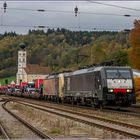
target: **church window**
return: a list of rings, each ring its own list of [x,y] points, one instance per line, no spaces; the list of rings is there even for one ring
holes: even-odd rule
[[[21,62],[21,58],[19,58],[19,62]]]

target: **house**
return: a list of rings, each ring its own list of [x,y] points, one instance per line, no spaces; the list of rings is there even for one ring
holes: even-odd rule
[[[44,79],[51,71],[49,67],[43,67],[37,64],[27,64],[26,53],[27,52],[23,49],[22,48],[19,52],[18,50],[18,69],[16,77],[17,77],[17,84],[19,84],[21,82],[29,82],[33,81],[37,79]]]

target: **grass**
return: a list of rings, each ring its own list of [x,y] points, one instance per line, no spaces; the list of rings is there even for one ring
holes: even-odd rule
[[[8,80],[8,84],[9,84],[13,81],[17,82],[16,81],[16,76],[10,76],[12,77],[1,78],[0,81],[0,85],[5,85],[6,84],[5,80],[7,79]]]
[[[49,133],[55,135],[57,135],[61,133],[59,128],[51,128]]]

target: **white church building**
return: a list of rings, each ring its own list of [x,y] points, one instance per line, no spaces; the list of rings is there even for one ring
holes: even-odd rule
[[[20,52],[19,50],[18,53],[18,70],[16,75],[17,79],[17,84],[19,84],[21,82],[29,82],[33,81],[37,79],[43,79],[51,72],[50,68],[46,67],[43,67],[37,64],[27,64],[27,53],[24,48],[21,48]]]

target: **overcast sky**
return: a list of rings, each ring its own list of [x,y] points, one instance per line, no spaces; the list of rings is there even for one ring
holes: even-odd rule
[[[7,5],[7,8],[5,14],[4,12],[3,5],[4,1],[0,1],[0,5],[1,9],[0,14],[0,33],[4,33],[6,31],[16,31],[16,33],[25,34],[27,33],[29,29],[38,29],[33,27],[35,26],[39,26],[54,27],[67,28],[71,30],[101,30],[120,31],[125,29],[129,29],[133,28],[133,23],[135,19],[140,19],[140,1],[96,1],[102,3],[102,4],[94,3],[94,1],[59,1],[29,1],[25,0],[27,1],[6,1]],[[132,8],[130,9],[122,8],[104,5],[103,4],[109,4],[123,7]],[[75,17],[74,9],[77,4],[79,14]],[[41,9],[47,10],[44,12],[39,12],[36,10]],[[131,15],[131,17],[126,17],[123,15]],[[43,29],[46,31],[47,29],[48,28]]]

